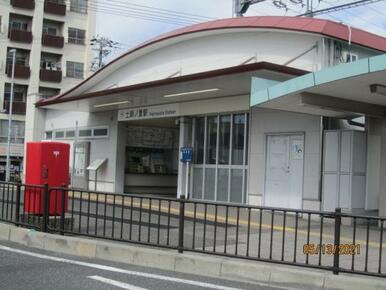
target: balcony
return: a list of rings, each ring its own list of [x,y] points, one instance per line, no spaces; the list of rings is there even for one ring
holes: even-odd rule
[[[14,101],[13,103],[12,110],[12,114],[16,114],[25,115],[26,111],[26,102],[18,102]],[[4,99],[3,108],[7,114],[9,113],[10,101]]]
[[[32,43],[32,32],[23,30],[11,29],[9,32],[9,37],[11,41],[21,42],[26,43]]]
[[[15,66],[15,70],[14,74],[15,78],[28,79],[30,76],[30,68],[27,66],[20,65],[16,64]],[[7,65],[6,69],[6,73],[8,77],[12,77],[12,65]]]
[[[51,35],[47,34],[43,34],[42,39],[42,44],[45,46],[53,47],[58,48],[63,48],[64,46],[64,37]]]
[[[35,7],[35,1],[33,0],[11,0],[11,5],[16,8],[20,8],[24,9],[33,10]]]
[[[66,5],[64,2],[60,1],[54,1],[46,0],[44,6],[44,11],[47,13],[63,16],[66,15]]]
[[[40,72],[40,80],[42,81],[60,83],[62,80],[62,71],[60,70],[54,70],[42,69],[41,67]]]

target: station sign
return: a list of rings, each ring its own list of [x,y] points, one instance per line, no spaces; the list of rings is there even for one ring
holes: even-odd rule
[[[166,105],[152,106],[123,109],[118,111],[118,121],[142,120],[143,119],[163,118],[172,117],[176,117],[180,115],[179,104],[170,104]]]
[[[193,148],[191,147],[182,147],[181,150],[181,159],[180,157],[181,162],[186,163],[192,163],[193,159]]]

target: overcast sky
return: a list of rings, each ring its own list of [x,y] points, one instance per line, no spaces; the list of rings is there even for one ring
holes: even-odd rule
[[[115,49],[112,57],[116,57],[136,45],[158,35],[187,25],[193,20],[197,21],[201,20],[232,17],[232,4],[233,0],[89,0],[97,3],[93,9],[97,9],[97,33],[120,43],[120,48]],[[380,1],[376,3],[368,5],[337,12],[333,12],[318,17],[345,23],[355,27],[370,31],[381,35],[386,36],[386,1]],[[278,15],[282,15],[293,16],[305,11],[300,4],[293,4],[293,2],[299,2],[302,0],[281,0],[281,2],[287,4],[288,10],[275,7],[273,0],[267,1],[251,6],[245,16]],[[357,0],[335,0],[323,1],[313,0],[314,10],[356,1]],[[148,20],[137,18],[133,16],[147,17],[168,17],[167,21],[173,22],[177,21],[180,23],[166,23],[153,20]],[[188,14],[181,20],[176,20],[171,11],[175,11]],[[152,11],[154,16],[149,16],[149,11]],[[162,9],[164,10],[153,10],[150,8]],[[205,17],[206,18],[198,18],[198,16]],[[190,16],[191,13],[197,16]],[[180,14],[178,19],[182,19]]]

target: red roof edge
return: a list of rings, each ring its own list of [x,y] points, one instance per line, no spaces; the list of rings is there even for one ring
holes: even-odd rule
[[[181,28],[161,35],[137,46],[113,60],[105,66],[86,79],[64,93],[49,99],[59,99],[69,94],[102,72],[108,67],[136,51],[156,43],[172,38],[184,35],[213,30],[244,28],[251,28],[274,29],[320,34],[325,36],[347,41],[349,40],[349,31],[351,28],[351,42],[358,45],[383,52],[386,52],[386,38],[369,32],[325,19],[282,16],[254,16],[250,17],[246,17],[222,19],[197,24]]]

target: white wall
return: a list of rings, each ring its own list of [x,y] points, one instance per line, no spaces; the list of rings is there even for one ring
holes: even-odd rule
[[[280,111],[268,110],[254,108],[251,111],[249,158],[248,191],[249,199],[249,204],[261,204],[264,193],[266,154],[266,134],[273,133],[304,133],[305,139],[304,163],[303,208],[320,208],[319,195],[319,188],[321,172],[320,158],[321,154],[321,118],[318,116]]]
[[[109,137],[93,139],[82,138],[81,141],[91,141],[90,146],[90,162],[96,159],[104,158],[108,159],[107,164],[102,167],[98,172],[98,185],[97,189],[103,191],[114,191],[123,192],[123,187],[117,183],[117,187],[115,187],[115,181],[117,177],[122,181],[124,177],[120,174],[124,172],[124,156],[122,150],[122,142],[125,143],[125,138],[119,135],[123,130],[118,125],[116,112],[100,113],[91,114],[75,112],[69,112],[54,110],[48,110],[46,114],[46,120],[45,124],[46,130],[75,129],[76,121],[78,122],[78,127],[109,126]],[[94,173],[90,174],[90,179],[94,180]],[[94,189],[93,184],[91,184],[91,188]]]
[[[283,64],[302,53],[321,40],[320,36],[308,35],[297,33],[273,31],[262,32],[257,30],[245,31],[226,30],[221,32],[212,32],[210,36],[200,33],[194,34],[188,39],[179,41],[175,39],[170,43],[164,41],[161,48],[157,45],[134,53],[123,67],[109,74],[89,91],[97,91],[112,87],[127,85],[165,78],[177,72],[184,75],[222,68],[240,65],[251,57],[256,57],[255,62],[265,61],[279,64]],[[320,57],[316,49],[315,49],[293,62],[290,66],[311,71],[318,70],[320,66]]]

